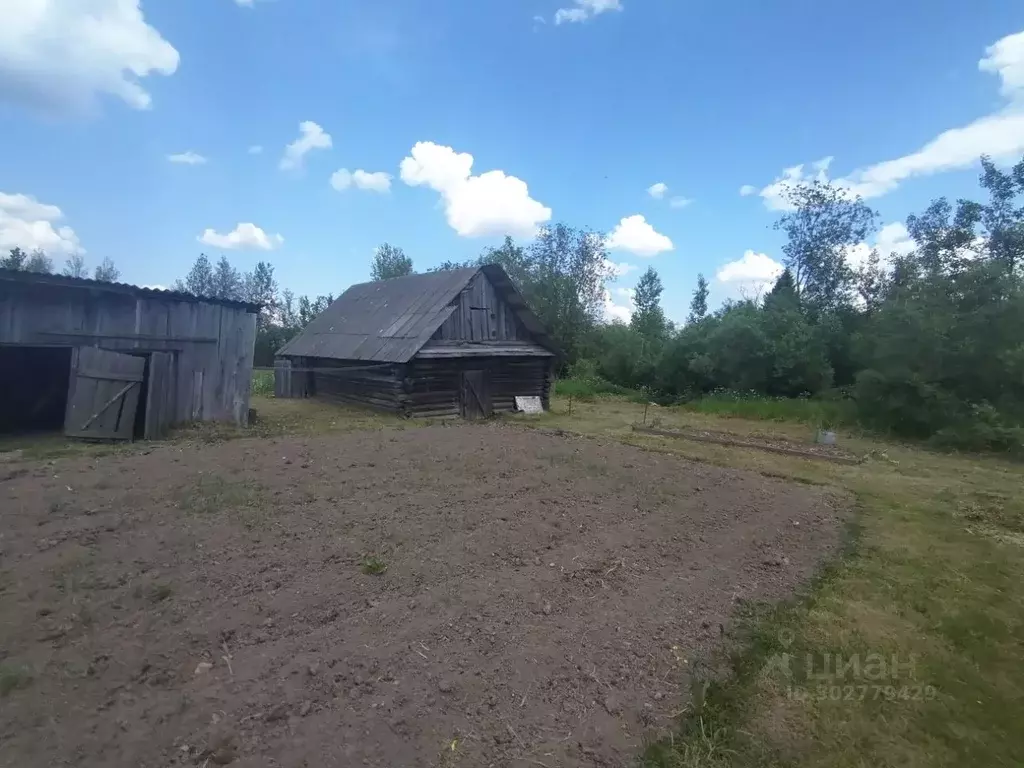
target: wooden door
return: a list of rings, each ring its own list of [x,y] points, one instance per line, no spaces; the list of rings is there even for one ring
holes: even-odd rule
[[[176,402],[176,377],[175,354],[168,352],[155,352],[150,354],[148,375],[146,385],[146,406],[144,436],[147,440],[160,439],[168,433],[173,421]]]
[[[474,419],[490,417],[493,412],[486,373],[482,370],[467,370],[462,373],[462,385],[461,389],[462,411],[463,418]]]
[[[79,347],[73,355],[65,427],[65,434],[72,437],[132,440],[136,411],[145,376],[145,358],[91,347]]]

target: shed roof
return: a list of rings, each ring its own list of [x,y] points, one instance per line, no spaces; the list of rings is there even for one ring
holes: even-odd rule
[[[114,293],[139,298],[152,298],[195,303],[204,303],[245,310],[254,313],[261,311],[260,305],[247,302],[203,297],[186,292],[137,286],[125,283],[119,283],[18,270],[0,269],[0,280],[28,284],[48,285]]]
[[[478,272],[483,271],[497,291],[513,310],[524,327],[542,347],[555,351],[543,328],[502,268],[496,264],[479,267],[445,270],[353,285],[318,316],[299,334],[278,351],[277,355],[386,362],[407,362],[418,352],[454,310],[453,302]]]

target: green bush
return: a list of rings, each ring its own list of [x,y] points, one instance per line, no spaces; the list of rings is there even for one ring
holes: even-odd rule
[[[255,395],[270,396],[274,393],[274,371],[254,371],[253,373],[251,393]]]
[[[634,398],[642,398],[642,393],[624,386],[612,383],[598,374],[598,365],[596,361],[584,358],[569,367],[566,377],[558,379],[554,382],[553,393],[558,396],[571,397],[582,400],[591,400],[600,395],[616,395]]]
[[[755,420],[797,422],[823,428],[849,427],[857,424],[855,407],[852,401],[840,397],[820,398],[799,397],[795,398],[774,397],[761,394],[755,391],[741,392],[733,390],[719,389],[703,397],[682,404],[685,409],[717,416],[743,418]]]

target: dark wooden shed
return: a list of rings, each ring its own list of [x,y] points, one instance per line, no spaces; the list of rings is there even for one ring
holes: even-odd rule
[[[248,418],[256,324],[258,306],[239,302],[203,299],[185,293],[21,271],[0,270],[0,432],[34,431],[63,428],[69,436],[111,439],[154,438],[162,436],[172,425],[199,420],[227,421],[245,425]]]
[[[316,396],[365,405],[405,415],[481,417],[497,411],[514,411],[516,397],[537,397],[547,409],[556,350],[538,320],[503,269],[495,264],[479,267],[427,273],[352,286],[302,332],[279,350],[274,387],[278,397]]]

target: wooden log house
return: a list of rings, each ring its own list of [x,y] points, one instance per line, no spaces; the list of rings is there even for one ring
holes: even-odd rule
[[[441,416],[486,417],[497,411],[514,411],[516,396],[538,397],[547,409],[556,351],[554,345],[504,270],[498,264],[414,275],[352,286],[296,337],[278,351],[275,373],[275,394],[279,397],[311,396],[364,405],[408,416]]]

